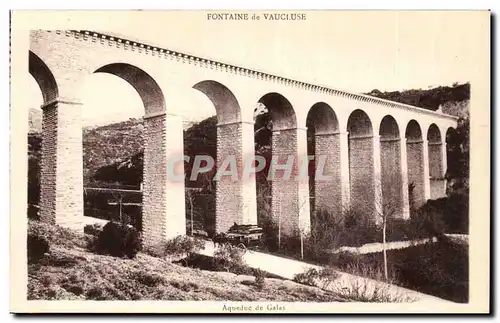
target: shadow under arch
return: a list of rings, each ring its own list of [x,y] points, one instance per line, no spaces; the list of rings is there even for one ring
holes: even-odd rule
[[[56,99],[59,96],[57,83],[53,74],[50,70],[48,66],[36,54],[29,50],[29,72],[34,78],[38,84],[41,90],[43,99],[45,104],[50,102]]]
[[[297,121],[295,112],[292,105],[288,99],[282,95],[276,92],[272,92],[266,94],[259,99],[258,102],[264,105],[267,109],[271,117],[272,127],[272,131],[291,129],[297,128]]]
[[[144,105],[145,113],[145,117],[157,115],[166,112],[165,98],[161,89],[157,82],[145,71],[133,65],[126,63],[112,63],[101,67],[94,71],[94,73],[108,73],[119,77],[128,82],[138,93]]]
[[[214,106],[216,111],[217,119],[218,124],[227,124],[241,121],[241,110],[237,99],[231,90],[223,84],[213,80],[205,80],[194,85],[193,88],[203,93],[210,99]]]

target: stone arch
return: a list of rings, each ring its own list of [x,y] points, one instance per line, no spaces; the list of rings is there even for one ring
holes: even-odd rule
[[[353,111],[350,115],[348,119],[347,126],[347,130],[351,138],[356,137],[373,136],[373,130],[372,123],[368,115],[362,110],[358,109]]]
[[[427,133],[428,154],[429,164],[430,193],[431,199],[437,199],[446,195],[446,182],[444,178],[445,169],[444,160],[446,158],[445,153],[445,146],[443,145],[441,133],[439,127],[433,122],[429,127]]]
[[[350,185],[351,207],[357,212],[361,212],[372,215],[375,210],[375,166],[373,127],[369,116],[363,111],[358,109],[353,111],[350,115],[347,122],[348,140]]]
[[[55,100],[59,96],[57,83],[52,72],[51,72],[49,68],[43,61],[43,60],[31,51],[29,51],[29,72],[34,78],[38,84],[41,90],[43,98],[45,104]]]
[[[422,133],[421,128],[419,124],[416,120],[413,119],[408,122],[405,133],[405,137],[408,139],[415,140],[422,140]]]
[[[430,125],[427,134],[427,140],[431,143],[439,143],[442,141],[441,134],[439,127],[434,123]]]
[[[400,130],[396,120],[391,115],[386,115],[381,121],[379,129],[380,147],[381,173],[382,204],[385,212],[400,216],[404,215],[405,202],[403,190],[405,190],[402,170]]]
[[[225,85],[213,80],[205,80],[194,85],[193,88],[203,93],[210,99],[214,106],[216,111],[218,124],[226,124],[241,121],[241,110],[237,99],[233,93]]]
[[[144,247],[148,250],[156,250],[162,241],[177,235],[185,233],[185,221],[184,202],[180,205],[175,205],[178,200],[184,197],[184,180],[180,181],[171,176],[170,162],[183,153],[182,132],[182,124],[181,120],[166,114],[166,104],[163,92],[156,80],[146,71],[136,66],[126,63],[119,62],[104,65],[96,69],[93,73],[104,73],[116,76],[124,80],[134,88],[141,99],[144,109],[144,136],[142,206],[142,229],[145,234]],[[183,163],[180,170],[175,163],[174,175],[183,172]]]
[[[241,111],[239,103],[232,91],[224,85],[214,80],[205,80],[196,84],[192,87],[207,96],[215,107],[217,119],[216,168],[214,173],[216,191],[215,198],[215,232],[226,232],[234,223],[241,224],[257,224],[255,185],[255,177],[243,179],[243,166],[247,158],[253,160],[254,141],[253,123],[241,121]],[[230,175],[219,175],[224,173],[237,174],[237,179]]]
[[[138,93],[144,105],[145,111],[145,118],[161,114],[166,112],[165,98],[161,89],[157,82],[145,71],[133,65],[125,63],[112,63],[101,67],[94,71],[94,73],[108,73],[120,77],[129,83]]]
[[[317,102],[309,110],[306,118],[308,149],[308,156],[315,156],[309,165],[309,181],[311,201],[311,222],[313,230],[321,230],[322,226],[316,221],[329,221],[323,217],[327,215],[337,217],[341,215],[342,209],[342,196],[341,177],[339,163],[341,157],[340,152],[340,145],[339,122],[336,114],[332,108],[327,104],[323,102]]]
[[[288,99],[282,95],[278,93],[273,92],[266,94],[259,99],[258,103],[262,103],[268,110],[270,114],[272,122],[272,127],[273,131],[277,131],[281,130],[292,129],[297,127],[297,122],[296,115],[294,109]]]
[[[396,120],[392,116],[388,115],[386,115],[381,121],[379,132],[380,137],[386,139],[398,139],[400,138],[400,134],[399,127]]]
[[[307,115],[306,124],[308,128],[312,128],[316,134],[323,133],[335,133],[339,132],[339,122],[336,114],[332,108],[326,103],[322,102],[318,102],[311,107]]]
[[[409,196],[410,212],[414,211],[425,203],[425,189],[424,152],[424,146],[421,127],[417,121],[412,119],[407,124],[405,133],[407,153],[408,185],[409,183]]]
[[[298,174],[301,156],[307,154],[306,140],[307,136],[306,129],[298,129],[296,115],[293,107],[289,100],[279,93],[273,92],[264,95],[258,100],[268,111],[270,118],[267,128],[270,135],[270,150],[265,151],[266,161],[269,165],[264,171],[267,180],[261,181],[257,187],[257,194],[262,198],[266,198],[261,195],[269,195],[265,192],[270,188],[271,215],[273,223],[278,224],[283,235],[292,235],[299,231],[301,214],[309,219],[308,180],[304,179],[303,183],[296,180]],[[299,142],[302,149],[299,157]],[[286,169],[276,165],[286,165]],[[261,213],[259,219],[264,220]]]

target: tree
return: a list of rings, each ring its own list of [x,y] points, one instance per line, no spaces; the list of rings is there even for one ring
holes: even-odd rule
[[[388,192],[394,192],[394,188],[399,189],[399,191],[406,188],[403,188],[400,174],[392,172],[389,174],[383,174],[383,176],[389,177],[384,179],[383,184],[377,188],[379,191],[377,195],[381,197],[376,203],[374,210],[378,222],[381,222],[382,228],[382,241],[383,253],[384,275],[385,279],[388,280],[388,272],[387,249],[387,230],[388,222],[394,219],[398,216],[402,216],[402,199],[398,199],[388,198]],[[384,199],[384,192],[386,196]]]

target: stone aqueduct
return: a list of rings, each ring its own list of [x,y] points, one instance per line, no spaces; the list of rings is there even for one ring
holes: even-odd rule
[[[411,106],[362,95],[349,93],[173,51],[137,41],[91,31],[36,31],[30,32],[29,71],[41,88],[44,100],[40,216],[42,220],[65,226],[81,225],[83,217],[83,172],[81,112],[85,103],[79,99],[79,87],[87,76],[93,73],[111,73],[127,81],[136,89],[144,105],[145,142],[143,202],[143,229],[145,247],[152,248],[168,238],[185,233],[184,182],[169,181],[165,168],[169,157],[183,151],[183,135],[182,120],[176,113],[194,91],[201,91],[213,102],[217,116],[217,162],[227,155],[235,155],[239,163],[248,156],[254,156],[254,108],[259,101],[269,109],[273,122],[272,151],[274,156],[307,155],[307,127],[314,129],[316,155],[327,155],[325,171],[334,176],[332,181],[317,181],[314,185],[314,207],[337,214],[344,207],[355,205],[377,213],[384,201],[395,201],[402,217],[409,217],[408,183],[414,183],[414,202],[420,205],[430,198],[440,197],[445,194],[446,148],[446,133],[458,125],[455,117]],[[216,184],[216,231],[224,231],[233,223],[257,223],[256,180],[232,181],[224,178]],[[309,180],[288,181],[276,179],[272,183],[272,216],[282,216],[283,231],[308,230],[310,225]]]

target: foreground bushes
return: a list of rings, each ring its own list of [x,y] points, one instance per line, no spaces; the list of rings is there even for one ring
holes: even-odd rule
[[[177,256],[181,255],[190,254],[196,252],[205,248],[205,243],[203,240],[194,238],[189,236],[178,236],[166,242],[163,249],[165,255]]]
[[[223,269],[229,272],[234,272],[240,267],[244,266],[245,264],[243,257],[245,252],[246,251],[235,246],[228,244],[221,244],[215,251],[213,257],[214,264],[217,270]]]
[[[123,257],[125,256],[131,259],[135,257],[138,252],[142,250],[142,243],[141,234],[133,227],[113,222],[108,222],[103,228],[97,237],[89,246],[91,250],[102,254],[106,254],[117,257]]]

